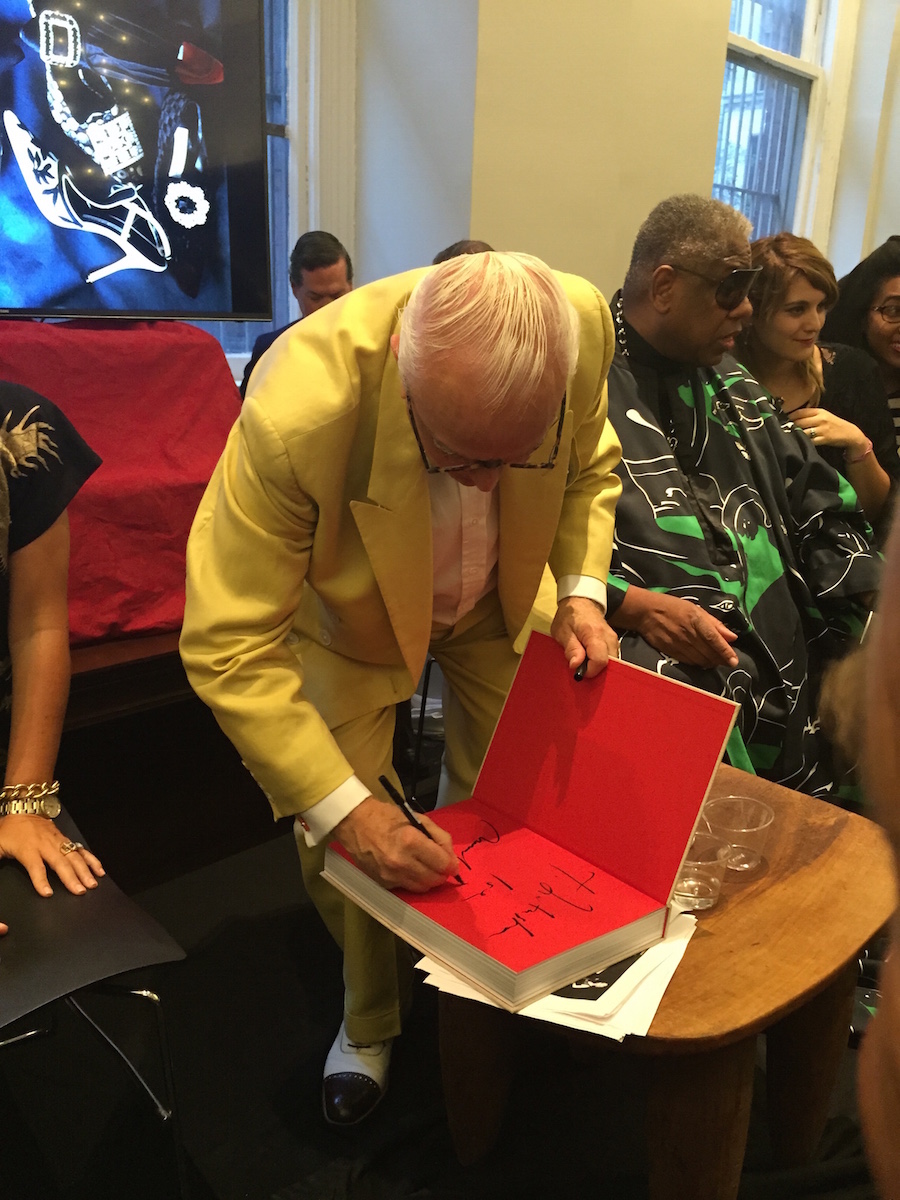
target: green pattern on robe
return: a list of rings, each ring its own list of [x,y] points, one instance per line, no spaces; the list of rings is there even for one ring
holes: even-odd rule
[[[709,669],[685,665],[658,651],[633,632],[622,635],[622,658],[739,701],[742,709],[727,751],[732,763],[790,787],[835,799],[847,791],[833,769],[830,749],[817,724],[816,705],[822,670],[860,631],[867,613],[856,597],[878,587],[879,557],[870,547],[871,532],[847,481],[823,461],[807,437],[777,412],[762,389],[734,360],[726,357],[717,368],[690,369],[660,358],[636,337],[637,354],[617,355],[609,376],[610,417],[622,444],[622,496],[618,504],[608,603],[612,619],[629,585],[675,594],[704,608],[735,632],[738,666]]]

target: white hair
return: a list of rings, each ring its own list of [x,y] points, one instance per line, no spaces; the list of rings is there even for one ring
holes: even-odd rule
[[[403,314],[398,355],[400,373],[406,385],[415,384],[428,369],[457,355],[465,355],[479,370],[481,398],[487,411],[497,411],[509,401],[520,407],[531,404],[547,368],[556,369],[567,379],[574,370],[578,355],[579,317],[554,273],[539,258],[519,253],[490,252],[456,257],[434,267],[414,287]]]

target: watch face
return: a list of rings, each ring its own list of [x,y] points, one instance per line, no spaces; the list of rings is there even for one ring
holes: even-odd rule
[[[60,802],[56,796],[46,796],[40,802],[41,815],[51,819],[57,817],[61,810]]]

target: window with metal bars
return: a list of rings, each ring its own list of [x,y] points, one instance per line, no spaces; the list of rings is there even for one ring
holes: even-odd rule
[[[806,0],[731,0],[730,31],[770,49],[799,58],[801,54],[804,28],[808,4]]]
[[[721,104],[713,188],[713,195],[741,210],[752,221],[754,238],[792,228],[794,217],[812,85],[806,62],[801,58],[808,7],[819,0],[732,0],[730,30],[735,37],[728,49]],[[796,59],[798,70],[792,70],[790,59]],[[762,48],[775,52],[769,59]]]

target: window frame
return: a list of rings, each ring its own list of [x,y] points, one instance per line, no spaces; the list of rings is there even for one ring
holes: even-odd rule
[[[725,58],[740,63],[751,61],[777,68],[793,76],[810,82],[809,102],[800,160],[794,213],[790,231],[809,238],[824,249],[828,245],[840,157],[841,143],[847,115],[860,0],[807,0],[800,54],[796,57],[770,48],[729,30]]]
[[[279,0],[283,7],[284,35],[284,104],[281,124],[269,120],[271,89],[281,81],[270,78],[271,51],[268,14],[263,14],[263,53],[267,186],[268,195],[266,209],[268,226],[266,242],[271,274],[272,316],[271,321],[237,321],[225,319],[190,322],[217,337],[236,382],[242,378],[244,368],[250,357],[257,336],[288,322],[293,301],[287,277],[293,225],[292,181],[297,177],[296,129],[301,105],[304,101],[302,82],[296,81],[289,65],[297,60],[296,0]],[[273,203],[273,173],[276,156],[272,152],[272,139],[277,139],[284,144],[284,153],[279,157],[283,183],[275,180],[275,187],[284,186],[287,191],[287,225],[283,246],[274,238],[277,201]],[[240,334],[229,336],[239,327]],[[245,348],[237,349],[242,339]],[[264,0],[268,4],[277,0]]]
[[[289,254],[299,235],[306,230],[321,228],[334,232],[355,259],[356,19],[356,0],[288,0],[287,59],[289,66],[284,128],[270,125],[270,131],[285,135],[288,150],[287,175],[288,236],[285,247],[276,247],[273,293],[283,288],[287,295],[292,318],[298,315],[288,279]],[[241,378],[250,354],[237,352],[225,354],[236,380]],[[258,334],[270,326],[257,324]]]

